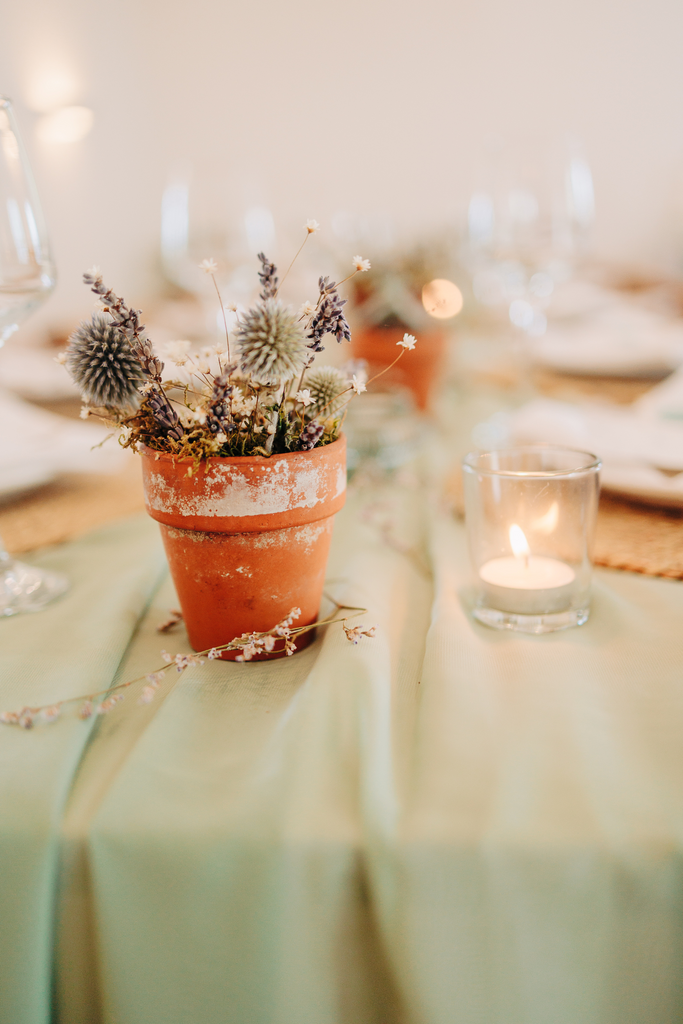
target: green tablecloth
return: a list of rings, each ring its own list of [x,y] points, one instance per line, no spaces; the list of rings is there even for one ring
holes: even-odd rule
[[[132,694],[105,718],[83,723],[71,715],[30,732],[5,727],[0,734],[0,1024],[535,1024],[670,1024],[683,1018],[680,966],[683,954],[683,584],[622,573],[597,572],[591,620],[580,629],[539,637],[497,633],[475,623],[467,611],[465,532],[408,479],[356,491],[337,522],[328,582],[334,597],[369,608],[363,622],[378,624],[377,637],[352,647],[336,625],[291,660],[245,665],[210,663],[189,672],[146,708]],[[117,675],[128,679],[158,664],[160,647],[187,650],[183,634],[160,638],[154,628],[174,603],[154,524],[136,518],[40,557],[70,574],[70,595],[41,615],[0,621],[0,703],[5,710],[96,689]]]

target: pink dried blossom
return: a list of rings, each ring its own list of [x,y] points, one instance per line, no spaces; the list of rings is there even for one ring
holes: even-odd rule
[[[124,698],[124,693],[115,693],[100,704],[97,709],[97,714],[102,715],[106,714],[120,701]]]
[[[362,636],[374,637],[376,629],[374,625],[370,627],[366,628],[360,625],[353,627],[348,627],[343,623],[343,628],[347,638],[352,644],[357,644]]]
[[[180,622],[182,621],[183,617],[182,612],[177,609],[171,609],[169,613],[169,617],[157,626],[157,632],[164,633],[168,632]]]
[[[34,710],[30,708],[25,708],[19,713],[18,720],[19,726],[25,729],[31,729],[34,724]]]

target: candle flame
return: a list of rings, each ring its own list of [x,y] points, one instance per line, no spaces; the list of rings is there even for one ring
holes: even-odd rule
[[[520,527],[516,524],[512,524],[509,529],[509,534],[510,544],[514,555],[518,558],[523,558],[528,559],[530,553],[530,549],[524,533]]]

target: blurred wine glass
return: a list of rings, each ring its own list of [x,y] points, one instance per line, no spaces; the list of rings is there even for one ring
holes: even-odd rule
[[[546,311],[558,286],[571,278],[588,251],[594,216],[594,194],[591,170],[576,140],[564,139],[545,145],[539,141],[520,138],[506,144],[495,142],[488,146],[478,186],[470,198],[467,225],[467,255],[475,298],[484,306],[505,308],[512,324],[530,336],[544,334],[547,324]]]
[[[50,254],[47,234],[31,169],[21,140],[10,100],[0,96],[0,347],[17,332],[21,325],[49,296],[56,284],[55,268]],[[0,615],[8,616],[22,612],[40,610],[50,601],[64,592],[68,581],[59,574],[45,572],[12,559],[0,541]]]
[[[198,300],[203,310],[203,331],[210,335],[223,332],[222,310],[217,306],[215,287],[212,280],[198,266],[206,258],[214,259],[218,267],[216,277],[224,300],[245,308],[253,299],[259,283],[256,274],[258,253],[264,251],[272,260],[276,242],[274,219],[270,209],[263,205],[248,205],[238,216],[228,208],[225,182],[210,176],[184,170],[169,181],[163,193],[161,213],[161,250],[162,268],[168,280]]]

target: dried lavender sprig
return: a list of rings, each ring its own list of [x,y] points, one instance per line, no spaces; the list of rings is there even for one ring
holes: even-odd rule
[[[339,296],[336,283],[327,277],[319,277],[319,298],[316,311],[309,325],[309,332],[307,336],[312,342],[307,346],[316,353],[325,350],[320,341],[324,335],[330,333],[334,334],[338,342],[351,339],[351,331],[343,312],[343,307],[347,301]]]
[[[163,392],[152,391],[147,394],[147,399],[152,413],[163,433],[166,437],[179,441],[183,436],[185,432],[177,413],[170,404],[168,398]]]
[[[209,401],[206,423],[209,430],[214,434],[222,432],[227,435],[231,433],[236,426],[232,414],[232,397],[236,389],[230,382],[230,376],[237,367],[233,364],[214,380],[213,392]]]
[[[323,435],[324,430],[324,426],[314,421],[310,421],[304,428],[300,436],[298,446],[299,450],[306,451],[313,449]]]
[[[262,268],[258,275],[262,288],[260,295],[261,300],[265,301],[270,298],[274,298],[277,294],[278,288],[277,268],[273,262],[269,261],[263,252],[258,254],[258,258],[261,263]]]
[[[83,274],[84,283],[91,287],[91,291],[97,295],[114,322],[127,334],[131,343],[142,335],[144,327],[140,320],[141,311],[129,308],[124,300],[104,285],[101,273],[98,268],[94,268]]]

